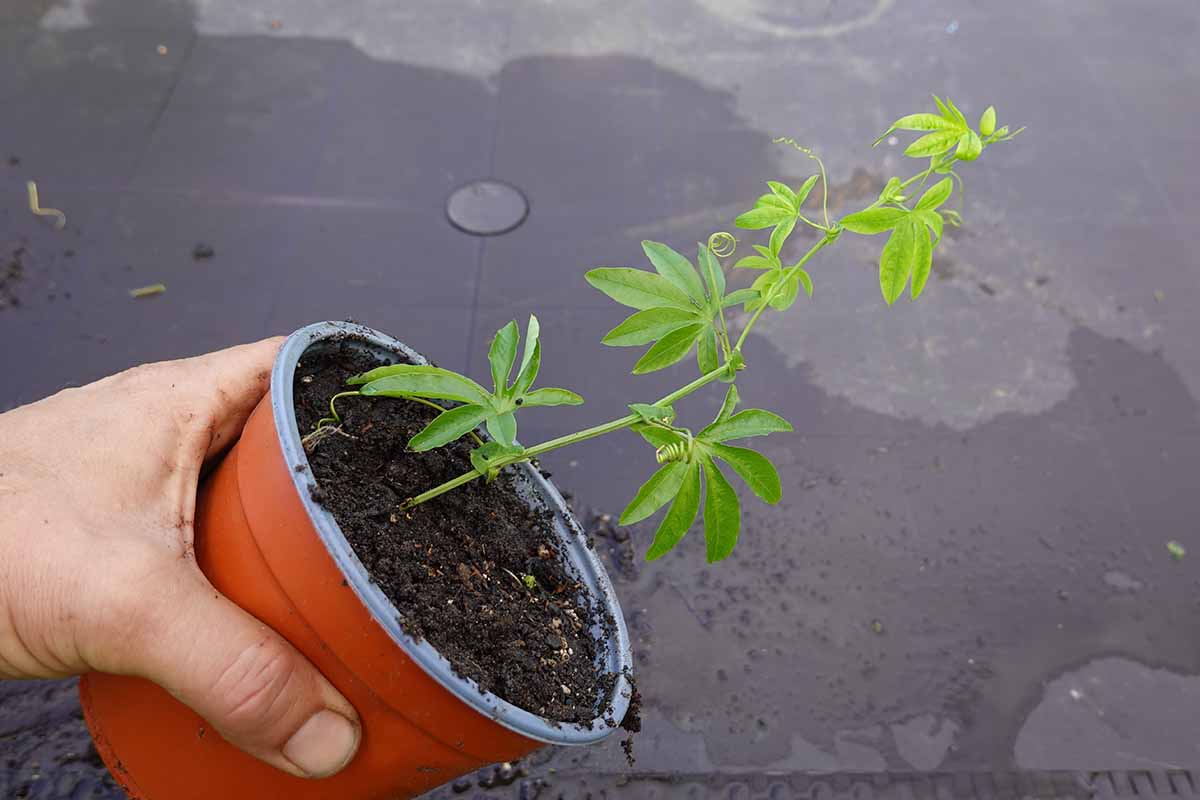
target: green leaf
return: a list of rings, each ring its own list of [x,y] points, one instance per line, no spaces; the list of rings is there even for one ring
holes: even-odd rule
[[[800,282],[803,286],[807,295],[812,298],[814,289],[811,277],[807,271],[801,268],[797,273]]]
[[[771,252],[778,255],[787,239],[791,234],[797,222],[797,218],[792,218],[782,222],[775,226],[770,237],[769,245]]]
[[[782,290],[777,292],[775,297],[771,301],[771,306],[777,310],[783,311],[791,307],[794,303],[798,296],[799,290],[799,281],[797,277],[787,278]]]
[[[689,530],[698,513],[700,496],[700,463],[688,464],[682,483],[668,512],[664,517],[656,531],[653,542],[646,555],[646,560],[653,561],[673,549]]]
[[[488,417],[486,423],[488,433],[498,442],[506,446],[513,446],[516,433],[516,422],[512,411]]]
[[[914,157],[929,157],[941,154],[953,147],[958,140],[961,134],[959,130],[949,130],[947,131],[939,131],[922,136],[910,144],[903,153],[907,156]]]
[[[375,369],[350,379],[351,385],[362,384],[361,394],[368,396],[415,396],[434,399],[443,399],[486,406],[491,403],[492,395],[469,378],[439,367],[420,365],[394,365]]]
[[[714,443],[708,445],[713,455],[726,462],[742,479],[759,498],[770,504],[775,504],[781,499],[782,491],[779,475],[773,464],[763,455],[751,449]]]
[[[762,207],[768,207],[775,208],[786,211],[790,213],[794,213],[794,207],[784,198],[771,193],[762,195],[756,199],[755,208]]]
[[[739,259],[734,265],[734,269],[771,269],[779,267],[778,258],[770,259],[756,255],[751,255]]]
[[[637,309],[645,309],[668,306],[689,310],[696,308],[685,292],[660,275],[630,268],[596,268],[587,272],[584,277],[591,285],[619,303]]]
[[[894,122],[873,144],[877,145],[895,130],[920,131],[956,130],[961,132],[963,127],[948,119],[927,113],[918,113],[902,117]]]
[[[459,438],[475,428],[493,411],[489,408],[472,404],[466,404],[441,413],[409,441],[408,449],[415,452],[422,452],[442,446]]]
[[[926,210],[914,214],[914,218],[918,219],[930,228],[934,235],[933,247],[936,247],[939,242],[943,232],[944,223],[942,215],[936,211]]]
[[[698,338],[697,355],[698,368],[702,375],[717,369],[720,363],[718,356],[716,333],[712,325],[708,325],[706,331]]]
[[[783,270],[773,270],[760,276],[755,281],[751,288],[751,290],[757,293],[756,297],[747,301],[745,308],[746,311],[754,311],[765,304],[767,296],[775,282],[782,276]]]
[[[796,209],[799,210],[813,189],[817,182],[819,175],[814,174],[808,178],[796,192]]]
[[[792,425],[774,413],[759,409],[746,409],[725,420],[713,423],[700,431],[696,438],[708,443],[721,442],[738,438],[767,435],[773,432],[783,431],[788,432],[792,431]]]
[[[953,187],[953,178],[944,178],[932,186],[924,193],[915,206],[916,211],[935,209],[947,201],[952,193]]]
[[[689,261],[684,256],[662,243],[647,240],[642,242],[643,250],[657,272],[696,301],[702,303],[705,297],[699,274]]]
[[[958,140],[957,146],[955,154],[959,160],[968,161],[976,160],[982,151],[983,145],[978,134],[973,131],[967,131]]]
[[[740,397],[736,385],[730,385],[722,405],[714,422],[722,422],[728,419],[734,412],[740,400]]]
[[[774,226],[790,217],[794,217],[796,212],[774,207],[759,206],[735,218],[735,225],[740,228],[747,229],[760,229]]]
[[[698,253],[698,263],[709,291],[709,296],[714,300],[714,308],[718,305],[725,292],[726,280],[719,260],[704,243],[700,243]]]
[[[641,435],[643,439],[656,448],[658,448],[684,441],[684,437],[678,433],[656,426],[641,424],[634,426],[634,430]]]
[[[624,525],[634,524],[647,518],[676,496],[688,472],[689,464],[682,462],[671,462],[658,469],[639,489],[635,497],[624,510],[619,519],[619,524]]]
[[[979,133],[984,136],[989,136],[995,131],[996,123],[996,111],[994,106],[989,106],[981,116],[979,124]]]
[[[950,117],[962,127],[972,127],[967,124],[967,118],[964,117],[960,111],[958,106],[955,106],[954,101],[947,97],[946,100],[946,107],[950,113]]]
[[[873,235],[893,228],[909,214],[906,210],[894,208],[873,208],[850,214],[839,221],[843,227],[855,233]]]
[[[523,354],[516,384],[518,388],[517,394],[523,393],[531,386],[540,366],[540,350],[539,346],[540,325],[536,316],[531,314],[528,321]],[[530,365],[536,358],[539,363],[530,369]]]
[[[913,300],[917,299],[923,291],[931,270],[932,248],[929,234],[923,221],[914,220],[909,223],[912,227],[912,233],[914,244],[912,270],[911,296]]]
[[[890,305],[897,299],[907,283],[912,270],[913,254],[915,247],[912,224],[904,224],[896,227],[881,253],[879,265],[880,285],[884,299]]]
[[[495,441],[486,442],[481,446],[473,449],[470,453],[470,459],[477,472],[484,476],[489,483],[498,475],[499,469],[493,466],[493,462],[514,456],[518,456],[524,452],[524,448],[517,446],[505,446]]]
[[[681,327],[698,322],[698,315],[696,310],[687,311],[675,308],[652,308],[633,314],[606,334],[602,341],[605,345],[616,346],[635,346],[648,344]]]
[[[784,184],[776,181],[767,181],[768,185],[775,195],[786,201],[789,207],[793,209],[798,209],[798,205],[796,201],[796,193]]]
[[[740,506],[736,492],[710,457],[704,456],[703,467],[706,482],[704,512],[704,524],[707,559],[708,563],[714,563],[727,557],[732,551],[737,541],[740,525]]]
[[[537,376],[540,369],[541,355],[541,346],[540,341],[535,343],[527,361],[523,359],[522,367],[513,386],[511,397],[519,397],[527,393]]]
[[[523,395],[520,405],[524,407],[544,407],[566,405],[579,405],[584,402],[583,398],[574,392],[559,388],[541,388]]]
[[[647,422],[658,420],[669,422],[674,419],[675,413],[674,409],[670,406],[661,406],[649,404],[635,403],[628,405],[630,410]]]
[[[639,360],[633,368],[633,374],[643,374],[659,370],[678,362],[688,355],[696,339],[707,325],[701,324],[692,324],[673,331],[660,338]]]
[[[889,179],[884,188],[880,193],[879,200],[883,202],[897,202],[901,197],[902,188],[900,179],[894,176]]]
[[[516,358],[519,335],[519,330],[516,321],[510,321],[497,332],[493,338],[489,351],[489,361],[494,388],[495,397],[505,397],[507,389],[509,376]]]
[[[727,308],[733,306],[756,299],[759,295],[757,290],[750,288],[743,288],[726,295],[723,301],[723,307]]]

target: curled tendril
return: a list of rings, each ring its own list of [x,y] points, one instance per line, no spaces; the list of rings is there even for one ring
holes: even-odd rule
[[[709,238],[707,245],[709,250],[716,256],[720,258],[725,258],[732,255],[736,249],[738,240],[731,234],[725,231],[721,231],[712,234]]]
[[[790,137],[778,137],[771,140],[775,144],[787,144],[817,162],[820,170],[821,176],[823,195],[822,208],[825,227],[829,229],[828,204],[828,184],[825,167],[821,158],[815,153],[813,149],[800,144],[794,139]]]
[[[690,448],[686,442],[676,442],[659,447],[656,451],[656,459],[659,464],[682,461],[686,460]]]

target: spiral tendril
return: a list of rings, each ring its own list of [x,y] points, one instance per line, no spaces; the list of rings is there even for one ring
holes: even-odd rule
[[[680,441],[661,446],[656,451],[656,459],[659,464],[684,461],[687,459],[690,449],[690,442],[686,442]]]
[[[721,231],[712,234],[708,240],[708,249],[716,256],[720,258],[724,258],[731,255],[735,252],[738,240],[731,234],[725,231]]]

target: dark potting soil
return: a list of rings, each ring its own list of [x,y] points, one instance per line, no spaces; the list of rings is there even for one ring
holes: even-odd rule
[[[548,513],[533,511],[515,495],[511,475],[502,474],[490,485],[479,479],[407,511],[398,510],[403,500],[470,470],[470,438],[422,454],[406,452],[406,444],[439,412],[418,403],[398,399],[351,397],[336,401],[343,422],[339,432],[322,437],[309,451],[314,499],[329,509],[373,580],[400,610],[400,625],[410,635],[430,641],[458,673],[513,704],[552,720],[587,724],[598,714],[597,698],[608,696],[617,676],[596,672],[597,646],[589,630],[597,623],[609,628],[614,624],[567,568],[558,549]],[[294,398],[300,434],[312,431],[318,419],[328,415],[329,398],[345,389],[345,378],[378,365],[372,357],[343,344],[302,358],[295,372]],[[525,574],[537,579],[532,590],[522,582]]]

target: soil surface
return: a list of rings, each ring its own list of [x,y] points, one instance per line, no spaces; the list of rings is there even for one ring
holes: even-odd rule
[[[553,720],[587,724],[597,715],[598,699],[609,692],[616,676],[596,673],[597,645],[589,632],[594,624],[612,625],[562,561],[548,513],[530,510],[514,493],[511,475],[502,474],[490,485],[479,480],[405,512],[398,507],[407,498],[470,470],[470,438],[421,455],[405,451],[406,443],[438,413],[427,406],[399,399],[353,397],[338,399],[342,431],[321,438],[308,454],[314,479],[313,498],[330,510],[373,579],[400,610],[400,624],[409,635],[429,640],[450,661],[456,672],[513,704]],[[345,388],[345,378],[378,365],[373,358],[343,344],[328,352],[305,356],[297,366],[294,394],[299,430],[307,434],[328,411],[329,398]],[[527,588],[525,575],[536,579],[536,587]]]

